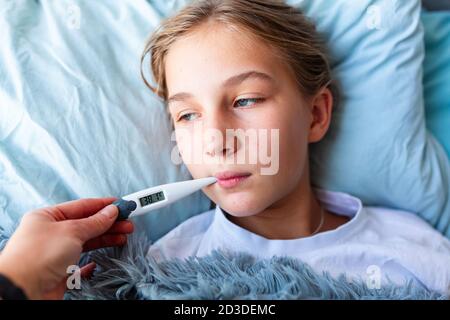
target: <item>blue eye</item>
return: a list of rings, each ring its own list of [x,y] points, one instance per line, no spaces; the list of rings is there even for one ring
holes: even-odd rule
[[[236,105],[239,107],[247,107],[259,102],[260,102],[264,99],[262,98],[244,98],[236,101],[235,104]]]
[[[192,116],[197,114],[194,113],[189,113],[182,115],[179,119],[178,121],[182,120],[183,121],[190,121],[194,120],[192,118]]]

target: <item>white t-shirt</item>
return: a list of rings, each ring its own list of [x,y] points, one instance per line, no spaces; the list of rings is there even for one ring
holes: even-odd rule
[[[338,276],[344,273],[349,280],[358,279],[374,285],[388,283],[388,278],[396,284],[404,284],[411,279],[414,283],[445,294],[450,294],[450,241],[418,217],[408,212],[377,207],[364,207],[359,198],[343,193],[314,189],[317,198],[323,207],[331,212],[351,218],[348,222],[333,230],[322,232],[310,237],[288,240],[267,239],[238,226],[230,221],[219,207],[188,219],[163,237],[150,247],[148,254],[159,260],[175,258],[185,258],[191,256],[204,256],[217,249],[247,252],[262,258],[269,258],[273,256],[288,256],[300,259],[310,265],[317,272],[326,271],[333,276]]]

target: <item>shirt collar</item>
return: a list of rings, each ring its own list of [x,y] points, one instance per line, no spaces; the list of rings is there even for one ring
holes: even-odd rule
[[[350,218],[348,222],[333,230],[318,233],[312,236],[286,240],[272,239],[268,239],[247,230],[231,222],[220,207],[216,205],[214,220],[211,226],[213,234],[217,236],[217,241],[222,242],[226,246],[231,246],[235,249],[254,248],[266,248],[265,252],[269,255],[279,254],[278,249],[285,255],[290,255],[290,250],[294,250],[298,253],[299,250],[306,250],[320,246],[324,246],[332,242],[342,241],[346,236],[354,233],[357,229],[362,227],[362,223],[365,218],[365,211],[361,200],[358,198],[345,193],[329,191],[323,189],[313,188],[318,200],[325,209]]]

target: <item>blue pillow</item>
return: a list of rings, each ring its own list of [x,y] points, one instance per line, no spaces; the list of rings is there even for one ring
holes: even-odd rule
[[[423,73],[422,64],[424,58],[423,27],[420,20],[421,4],[419,0],[393,0],[329,1],[305,0],[288,2],[301,7],[315,22],[319,31],[323,33],[331,50],[333,72],[340,85],[341,100],[335,111],[332,125],[324,140],[311,146],[311,175],[313,184],[326,189],[347,192],[361,198],[366,205],[390,207],[416,213],[446,235],[450,237],[450,162],[442,147],[427,130],[425,124],[422,77]]]
[[[422,17],[425,33],[425,45],[426,51],[424,65],[424,89],[426,120],[426,124],[429,129],[441,143],[450,157],[450,11],[443,11],[439,12],[423,12]]]
[[[121,196],[158,184],[183,180],[192,178],[185,167],[172,164],[170,156],[174,143],[171,139],[171,125],[164,107],[145,86],[140,77],[140,57],[147,35],[160,23],[160,12],[146,1],[77,1],[2,1],[0,12],[0,31],[2,42],[0,49],[0,229],[12,230],[21,216],[28,210],[83,197]],[[199,192],[179,202],[152,214],[136,218],[136,224],[149,232],[151,238],[155,240],[190,216],[209,209],[210,201],[203,193]]]

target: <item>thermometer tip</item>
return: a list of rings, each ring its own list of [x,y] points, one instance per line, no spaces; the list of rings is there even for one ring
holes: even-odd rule
[[[211,183],[211,184],[216,182],[219,180],[215,177],[211,176],[212,177],[208,177]]]

